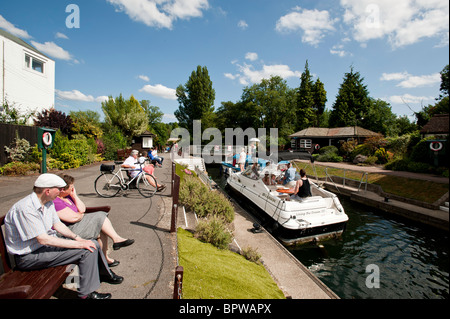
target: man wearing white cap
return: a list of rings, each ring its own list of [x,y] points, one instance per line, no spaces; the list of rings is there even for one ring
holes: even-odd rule
[[[61,189],[66,185],[65,181],[57,175],[47,173],[39,176],[34,184],[33,193],[13,205],[6,215],[5,220],[6,246],[9,253],[14,255],[17,268],[25,270],[32,270],[71,264],[79,265],[80,281],[78,292],[80,298],[103,299],[110,299],[112,294],[103,294],[95,292],[100,286],[100,276],[104,277],[106,282],[117,285],[123,281],[123,277],[118,276],[111,271],[97,241],[83,239],[74,233],[63,223],[59,219],[52,201],[59,195]],[[57,232],[66,238],[56,237]]]

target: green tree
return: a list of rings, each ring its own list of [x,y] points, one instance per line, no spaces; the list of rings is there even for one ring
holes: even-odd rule
[[[325,106],[327,101],[327,93],[324,87],[324,84],[320,81],[319,77],[314,84],[313,89],[313,96],[314,104],[313,108],[315,111],[315,121],[314,126],[319,127],[321,127],[321,123],[325,120],[324,117]]]
[[[332,127],[341,127],[358,125],[364,127],[364,121],[370,105],[369,93],[366,86],[363,83],[363,78],[361,77],[359,72],[354,72],[353,67],[351,67],[350,72],[346,73],[344,77],[343,82],[340,87],[330,115],[329,124]]]
[[[317,126],[322,122],[321,118],[324,112],[327,99],[323,83],[318,79],[314,83],[310,72],[308,62],[307,60],[305,64],[305,69],[301,76],[301,81],[300,86],[297,92],[297,109],[296,113],[297,117],[297,130],[301,130],[308,127]]]
[[[294,126],[296,95],[296,91],[288,87],[286,81],[278,76],[272,76],[269,80],[264,79],[258,84],[254,84],[253,86],[244,88],[242,98],[242,102],[245,106],[244,111],[247,107],[252,109],[252,118],[255,119],[253,128],[278,128],[279,136],[278,144],[283,145],[287,143],[287,135],[292,134],[295,128]]]
[[[306,61],[304,71],[300,77],[301,81],[300,86],[297,93],[297,109],[296,113],[297,119],[297,130],[301,130],[314,125],[315,119],[314,108],[313,110],[314,104],[313,85],[312,77],[309,70],[308,61]]]
[[[35,126],[52,128],[61,130],[64,135],[69,136],[72,134],[73,124],[71,117],[60,111],[58,111],[52,108],[53,109],[47,110],[45,109],[41,112],[37,114],[34,120],[34,124]]]
[[[97,112],[90,110],[85,111],[71,111],[69,114],[73,121],[73,126],[72,131],[76,134],[81,134],[89,138],[100,138],[103,133],[101,126],[100,120],[100,116]]]
[[[364,128],[383,134],[385,136],[397,136],[399,132],[399,128],[397,125],[397,119],[396,114],[392,113],[391,106],[386,102],[380,99],[376,100],[372,98],[370,100],[370,106],[365,116],[364,124]]]
[[[162,122],[162,117],[163,119],[164,114],[165,113],[161,112],[160,108],[156,106],[151,106],[149,100],[142,100],[140,103],[145,112],[148,119],[148,124],[149,128],[153,127],[153,126]]]
[[[438,98],[436,98],[437,102],[436,104],[423,107],[421,111],[413,113],[416,117],[417,121],[417,126],[420,128],[424,126],[434,115],[439,114],[447,114],[450,112],[449,93],[449,64],[441,71],[441,82],[440,89],[441,93]]]
[[[207,69],[208,68],[199,66],[192,73],[185,85],[179,85],[176,90],[176,94],[179,104],[179,108],[174,113],[179,122],[180,126],[185,128],[192,133],[193,120],[202,120],[202,130],[213,126],[215,91]]]
[[[148,122],[147,115],[140,103],[132,96],[127,101],[123,97],[121,93],[119,96],[114,99],[110,95],[108,101],[102,102],[102,107],[105,117],[105,122],[109,124],[117,127],[127,136],[131,138],[139,135],[146,131]]]
[[[449,88],[450,84],[449,73],[449,65],[447,64],[441,72],[441,81],[440,90],[442,93],[440,97],[440,99],[444,98],[449,96]]]
[[[225,128],[241,128],[244,130],[250,127],[260,127],[260,122],[261,114],[260,110],[254,102],[248,101],[245,102],[241,101],[234,103],[230,101],[226,101],[228,102],[223,102],[216,112],[217,123],[217,127],[224,132]]]

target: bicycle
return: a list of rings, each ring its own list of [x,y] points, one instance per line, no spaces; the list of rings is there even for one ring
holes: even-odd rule
[[[113,165],[102,164],[100,167],[101,174],[95,179],[94,186],[95,190],[98,195],[105,198],[110,198],[116,196],[121,190],[125,191],[130,189],[130,185],[136,180],[136,185],[139,192],[143,197],[150,198],[157,192],[157,182],[154,176],[145,172],[142,168],[143,163],[135,163],[141,165],[140,169],[123,168],[121,167],[114,173],[115,166],[116,165],[120,165],[124,162],[115,161]],[[128,172],[133,171],[139,171],[139,173],[133,178],[127,174],[129,178],[129,182],[125,182],[123,175],[124,171]],[[153,181],[153,186],[149,180]]]

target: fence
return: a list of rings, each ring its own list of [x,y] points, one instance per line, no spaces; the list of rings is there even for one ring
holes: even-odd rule
[[[5,150],[5,146],[10,147],[16,137],[22,138],[28,140],[31,146],[34,146],[38,141],[38,127],[34,126],[29,126],[10,124],[0,123],[0,166],[5,165],[8,161],[8,155]]]

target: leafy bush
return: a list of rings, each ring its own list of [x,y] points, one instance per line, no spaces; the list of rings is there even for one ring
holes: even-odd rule
[[[117,149],[126,149],[130,145],[131,139],[127,137],[116,127],[110,125],[108,126],[106,125],[102,128],[104,129],[104,133],[102,137],[102,142],[104,147],[103,150],[103,155],[106,160],[117,160]]]
[[[431,160],[430,155],[429,144],[427,141],[434,138],[435,137],[428,137],[419,141],[412,149],[412,151],[409,157],[412,161],[416,162],[429,163]]]
[[[367,144],[361,144],[357,146],[356,146],[353,151],[352,151],[350,156],[352,161],[357,155],[362,155],[369,156],[373,155],[371,146]]]
[[[242,248],[241,255],[243,256],[248,260],[255,263],[259,264],[261,263],[260,258],[261,258],[261,254],[258,253],[257,249],[252,248],[252,247],[249,246],[243,249]]]
[[[392,153],[388,152],[385,148],[382,147],[376,151],[374,155],[377,159],[377,162],[381,164],[384,164],[388,162],[392,157]]]
[[[342,162],[343,158],[342,157],[338,155],[338,150],[336,146],[327,146],[320,149],[319,152],[320,155],[314,158],[316,160],[322,162]]]
[[[409,160],[405,159],[397,159],[387,163],[384,167],[386,169],[396,171],[407,171],[409,162]]]
[[[26,175],[30,172],[39,172],[40,170],[40,165],[36,163],[18,162],[11,162],[1,167],[0,168],[0,173],[3,175]]]
[[[8,154],[8,159],[14,162],[26,161],[28,157],[31,150],[31,147],[29,142],[25,139],[16,137],[13,142],[11,146],[12,147],[5,146],[5,150]]]
[[[341,146],[339,150],[341,155],[346,159],[349,160],[353,160],[350,158],[353,151],[356,147],[358,145],[356,140],[349,140],[351,141],[344,142]]]
[[[225,220],[220,217],[214,216],[208,220],[204,220],[199,222],[196,228],[195,233],[195,237],[204,242],[209,243],[215,246],[220,249],[227,249],[232,240],[232,236],[230,232],[227,228],[227,224]]]
[[[336,146],[330,145],[331,146],[326,146],[322,148],[321,147],[318,152],[321,156],[322,155],[329,153],[333,153],[337,154],[338,152],[338,148]]]
[[[369,156],[364,162],[364,164],[369,165],[374,165],[378,160],[379,159],[375,156]]]
[[[180,186],[179,197],[180,203],[192,210],[200,217],[215,216],[219,216],[229,223],[234,220],[234,210],[230,203],[222,193],[210,191],[207,186],[202,183],[198,178],[191,176],[185,176]]]
[[[50,154],[55,160],[63,162],[61,169],[77,168],[77,167],[95,162],[97,149],[96,143],[94,139],[88,139],[81,135],[74,135],[74,139],[69,140],[68,138],[60,133],[60,131],[57,131],[53,148],[50,150]]]

